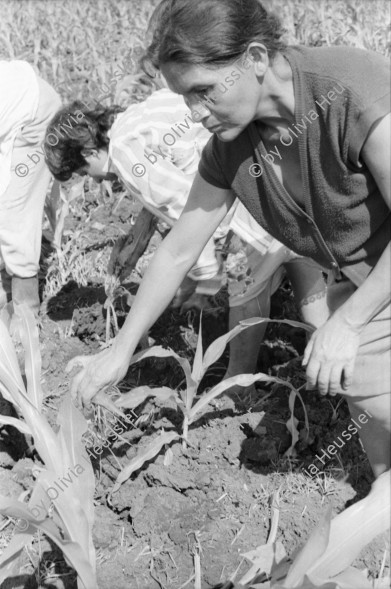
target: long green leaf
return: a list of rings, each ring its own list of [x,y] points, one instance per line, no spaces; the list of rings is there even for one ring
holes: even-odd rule
[[[121,484],[127,480],[135,471],[141,468],[146,461],[150,460],[160,452],[162,447],[166,444],[170,444],[174,440],[179,438],[179,435],[175,432],[163,432],[150,444],[139,453],[121,472],[118,476],[112,489],[111,494],[115,492],[120,488]]]
[[[202,313],[201,311],[199,326],[199,330],[196,350],[193,362],[192,378],[195,382],[199,384],[202,378],[204,373],[203,362],[203,355],[202,332]]]
[[[16,428],[22,433],[26,435],[32,435],[32,432],[27,424],[23,421],[19,419],[12,417],[1,415],[0,416],[0,424],[3,425],[8,425],[12,426]],[[0,388],[0,393],[1,391],[1,386]]]
[[[80,549],[80,546],[76,543],[63,540],[58,529],[52,520],[48,518],[42,519],[34,518],[26,505],[16,500],[6,497],[0,496],[0,513],[9,517],[16,517],[24,520],[30,524],[31,528],[35,531],[40,530],[56,543],[77,572],[85,588],[86,589],[96,589],[97,582],[94,571]],[[2,567],[7,565],[7,561],[9,557],[6,549],[1,558]]]
[[[377,536],[390,528],[391,513],[390,504],[390,470],[384,473],[373,483],[372,488],[367,497],[350,507],[334,518],[331,522],[329,543],[327,549],[321,557],[308,568],[307,574],[323,578],[333,577],[346,569],[360,553],[363,548]]]
[[[222,336],[221,336],[212,342],[205,352],[203,360],[202,372],[202,376],[206,371],[212,364],[218,360],[223,353],[228,343],[237,335],[247,328],[240,325],[238,325],[228,332]]]
[[[207,393],[203,395],[199,401],[194,405],[189,414],[189,424],[195,421],[196,414],[202,410],[206,406],[216,397],[223,393],[226,390],[235,385],[245,387],[249,386],[258,381],[269,382],[274,382],[286,386],[292,390],[293,386],[288,382],[278,378],[270,376],[261,372],[256,374],[243,374],[234,376],[227,379],[218,384]]]
[[[288,320],[273,320],[268,318],[254,317],[239,322],[239,325],[235,326],[232,330],[215,340],[206,351],[203,360],[203,375],[209,366],[218,360],[224,351],[226,346],[233,338],[244,330],[250,327],[264,323],[274,322],[277,323],[284,323],[296,327],[302,328],[311,333],[314,331],[314,328],[304,323]]]
[[[240,580],[240,586],[247,586],[255,576],[263,572],[269,576],[272,570],[272,567],[277,565],[286,557],[286,553],[282,543],[278,541],[275,543],[262,545],[247,553],[240,555],[252,563],[252,567]]]
[[[67,480],[58,476],[52,471],[42,471],[39,476],[38,480],[38,484],[42,485],[48,496],[50,487],[59,494],[52,501],[54,506],[60,517],[61,525],[69,540],[76,543],[79,547],[79,551],[83,553],[85,559],[90,563],[90,566],[93,570],[95,566],[95,552],[92,542],[91,534],[92,528],[89,523],[86,513],[82,506],[82,499],[76,485],[78,476],[82,476],[82,474],[74,476],[72,472],[68,472]],[[80,465],[83,469],[85,465]]]
[[[25,353],[25,369],[27,381],[27,391],[30,398],[37,409],[41,412],[43,397],[43,393],[40,380],[41,370],[41,358],[39,348],[39,337],[38,328],[32,311],[25,302],[24,304],[14,305],[15,313],[19,320],[19,331],[22,343]]]
[[[185,374],[186,382],[186,391],[181,393],[183,403],[187,406],[192,404],[192,400],[197,388],[197,384],[192,377],[190,364],[188,360],[179,356],[171,349],[166,349],[161,346],[153,346],[134,355],[129,365],[131,365],[143,359],[150,357],[173,357],[180,365]]]
[[[12,394],[11,403],[14,397],[19,397],[19,404],[17,405],[25,420],[29,433],[33,436],[35,445],[40,456],[48,467],[54,469],[61,464],[61,453],[59,453],[54,432],[50,427],[44,416],[39,413],[26,395],[20,394],[18,390],[14,389],[11,381]],[[4,393],[8,389],[0,382],[0,392]],[[24,427],[22,424],[19,429]],[[20,426],[15,424],[16,428]],[[0,374],[0,378],[4,375]],[[24,423],[20,420],[21,424]]]
[[[299,392],[295,389],[292,389],[289,398],[289,405],[291,416],[288,422],[287,426],[290,431],[292,438],[291,446],[288,449],[284,454],[284,456],[291,456],[293,453],[294,447],[299,439],[299,434],[294,416],[294,409],[296,397],[300,399],[304,411],[305,427],[308,436],[309,429],[309,425],[307,411],[303,400]]]
[[[352,567],[348,567],[348,568],[338,575],[329,580],[334,583],[338,589],[373,589],[373,586],[362,571],[359,570]],[[312,574],[306,578],[310,579],[308,580],[313,580]]]
[[[0,382],[2,383],[6,390],[3,394],[7,400],[19,407],[20,405],[20,396],[24,394],[26,397],[26,393],[20,370],[13,343],[8,331],[3,323],[0,320]]]
[[[255,325],[265,323],[280,323],[289,325],[297,328],[301,328],[311,333],[315,331],[315,328],[305,323],[292,320],[280,320],[265,318],[261,318],[255,317],[240,321],[240,325],[249,327]]]
[[[95,479],[92,466],[81,437],[88,429],[88,424],[82,413],[75,407],[69,394],[64,399],[59,411],[57,418],[57,422],[60,428],[57,436],[63,449],[64,462],[68,468],[73,469],[78,464],[82,465],[84,471],[75,478],[72,483],[72,489],[79,499],[82,509],[86,515],[91,532],[94,521],[94,511],[93,500],[95,489]],[[95,557],[95,552],[93,548],[91,533],[88,540],[90,555],[90,561],[94,563]]]
[[[61,455],[58,450],[54,433],[44,416],[40,414],[33,402],[26,393],[19,367],[13,343],[7,330],[1,321],[0,323],[0,388],[6,398],[16,405],[23,416],[34,439],[34,443],[40,456],[48,467],[54,469],[61,464]],[[39,342],[29,342],[39,349]]]
[[[18,522],[15,528],[15,533],[7,547],[0,558],[0,585],[7,578],[18,573],[18,558],[23,550],[33,539],[35,531],[27,522]],[[40,516],[43,521],[47,515],[51,501],[47,496],[42,486],[38,484],[34,485],[29,502],[28,507],[32,516],[36,517],[33,511],[37,511]]]

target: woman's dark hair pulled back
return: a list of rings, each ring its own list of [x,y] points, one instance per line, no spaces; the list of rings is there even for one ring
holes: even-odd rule
[[[144,66],[147,71],[148,62],[158,69],[163,63],[174,62],[194,65],[221,66],[228,64],[243,54],[251,42],[257,41],[265,45],[272,60],[278,51],[285,49],[285,44],[281,39],[284,31],[278,18],[266,11],[259,0],[164,0],[156,7],[149,24],[149,34],[152,38],[144,59]]]

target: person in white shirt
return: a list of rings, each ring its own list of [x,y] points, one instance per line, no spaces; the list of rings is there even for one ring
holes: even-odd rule
[[[42,145],[47,125],[61,104],[60,98],[52,87],[37,75],[33,67],[25,61],[24,60],[0,61],[0,310],[11,300],[16,303],[27,303],[36,315],[39,309],[38,276],[43,214],[45,199],[51,180],[51,176],[44,160]],[[54,185],[53,192],[59,187]]]
[[[130,105],[123,113],[119,107],[105,108],[97,105],[93,108],[79,101],[66,106],[55,115],[48,128],[45,141],[45,153],[49,169],[58,181],[67,181],[74,173],[87,174],[97,180],[119,178],[132,195],[139,199],[144,206],[171,225],[178,219],[186,203],[198,165],[202,150],[212,135],[204,127],[192,119],[183,99],[166,88],[155,92],[143,102]],[[273,238],[258,225],[238,200],[218,232],[227,232],[229,228],[243,243],[243,267],[237,279],[229,282],[230,328],[234,327],[240,320],[256,316],[269,317],[270,298],[283,280],[285,266],[293,286],[296,300],[304,320],[316,327],[324,323],[328,316],[325,294],[326,288],[321,269],[311,260],[299,257]],[[232,340],[230,347],[230,359],[226,377],[242,373],[252,373],[256,368],[259,347],[265,331],[265,325],[251,327]],[[212,239],[207,245],[189,275],[201,285],[217,274],[219,268]],[[52,139],[54,130],[81,111],[85,118],[56,142]]]

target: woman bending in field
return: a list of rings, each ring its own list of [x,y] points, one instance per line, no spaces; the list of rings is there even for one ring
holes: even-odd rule
[[[60,98],[51,86],[44,80],[40,78],[30,64],[21,60],[0,61],[0,311],[10,301],[27,304],[36,315],[39,311],[38,276],[43,214],[45,199],[51,180],[50,173],[45,163],[41,147],[48,122],[61,104]],[[57,182],[52,189],[53,193],[58,190]]]
[[[190,109],[198,112],[202,123],[213,135],[203,152],[198,172],[182,216],[160,247],[148,269],[126,321],[112,347],[95,356],[76,359],[83,367],[73,380],[72,392],[87,405],[96,393],[123,378],[138,341],[173,298],[174,293],[237,197],[265,230],[298,254],[311,257],[327,271],[329,279],[328,298],[334,311],[326,323],[315,331],[307,346],[304,359],[309,387],[317,387],[322,394],[343,394],[347,399],[353,419],[366,410],[372,416],[359,432],[376,477],[390,467],[390,232],[390,203],[389,70],[386,58],[371,52],[343,47],[329,48],[288,47],[283,44],[277,19],[268,15],[258,0],[164,0],[157,8],[152,22],[153,38],[147,57],[159,68],[172,90],[183,96]]]
[[[45,152],[49,168],[58,181],[67,181],[73,173],[86,174],[98,180],[119,178],[133,196],[152,212],[172,226],[177,221],[186,203],[198,166],[202,150],[212,135],[201,124],[191,119],[189,110],[181,97],[166,88],[155,92],[143,102],[131,105],[122,113],[118,107],[106,108],[99,106],[92,110],[79,101],[63,107],[53,118],[47,130],[45,145]],[[265,232],[250,215],[238,200],[233,207],[229,227],[243,241],[250,275],[243,280],[229,282],[230,329],[241,320],[259,315],[267,318],[270,310],[270,297],[282,281],[285,266],[292,282],[298,305],[305,321],[317,327],[327,319],[328,313],[325,296],[326,286],[321,270],[315,262],[298,256]],[[226,377],[255,371],[259,347],[266,327],[262,325],[247,329],[230,343],[230,359]],[[198,284],[197,291],[202,293],[221,286],[221,280],[213,280],[219,268],[214,249],[214,242],[210,240],[181,287],[181,298],[192,293]],[[78,115],[81,120],[52,142],[53,130]],[[228,224],[223,233],[228,232]],[[143,174],[138,173],[139,166]]]

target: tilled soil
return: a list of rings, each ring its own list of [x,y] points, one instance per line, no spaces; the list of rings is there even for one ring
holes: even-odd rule
[[[99,589],[175,589],[191,587],[195,554],[200,554],[203,589],[207,589],[228,578],[239,567],[238,579],[249,568],[241,555],[266,542],[271,527],[272,503],[279,509],[278,536],[290,556],[304,542],[328,505],[332,505],[334,515],[366,495],[373,480],[370,467],[356,435],[321,469],[328,474],[310,477],[307,470],[317,457],[348,426],[350,418],[346,403],[342,402],[334,412],[339,400],[322,397],[316,392],[302,392],[311,428],[308,437],[304,436],[304,411],[297,401],[295,413],[301,433],[294,458],[284,456],[292,441],[286,424],[290,416],[288,404],[289,391],[286,387],[261,384],[255,391],[223,396],[215,400],[189,429],[189,445],[185,450],[180,442],[174,442],[132,475],[114,494],[110,494],[119,471],[162,430],[181,433],[182,417],[173,403],[149,400],[129,415],[131,424],[121,424],[122,434],[114,438],[110,446],[94,454],[94,450],[118,422],[105,412],[89,424],[97,444],[89,446],[96,475],[96,518],[93,535],[97,553]],[[69,377],[64,370],[69,359],[79,354],[95,353],[104,342],[106,327],[104,285],[96,281],[83,288],[71,281],[54,297],[45,301],[41,343],[45,410],[53,423],[62,396],[68,394]],[[257,370],[291,380],[296,386],[305,382],[299,357],[305,347],[305,336],[299,330],[283,325],[270,324],[260,351]],[[35,459],[34,451],[9,427],[2,429],[0,493],[17,496],[32,483],[31,468]],[[192,358],[199,324],[199,313],[191,311],[184,315],[168,308],[149,334],[155,344],[169,346],[181,355]],[[174,360],[150,359],[131,367],[121,387],[123,391],[139,385],[181,387],[184,375]],[[25,573],[3,584],[1,589],[41,587],[75,589],[75,578],[49,543],[41,539],[39,555],[57,563],[58,579],[41,577],[40,582],[25,558]],[[227,329],[226,297],[220,293],[203,312],[203,349]],[[384,551],[384,539],[379,538],[363,551],[355,566],[368,569],[374,577],[379,573]],[[272,299],[272,314],[274,318],[292,317],[293,305],[289,288],[285,284]],[[200,388],[200,393],[222,379],[228,360],[227,353],[210,369]],[[128,311],[123,299],[115,303],[120,325]],[[133,294],[137,288],[136,283],[127,286]]]

